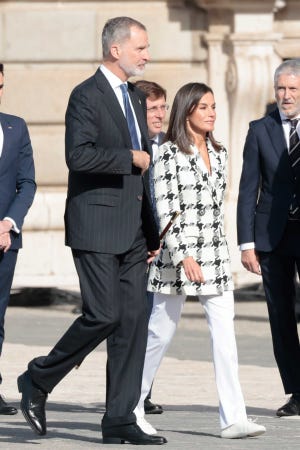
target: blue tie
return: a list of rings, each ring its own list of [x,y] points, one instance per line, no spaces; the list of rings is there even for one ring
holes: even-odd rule
[[[120,87],[122,92],[124,105],[125,109],[125,113],[129,131],[131,138],[132,145],[132,149],[140,149],[140,145],[135,125],[135,122],[133,113],[132,109],[130,105],[128,94],[127,84],[123,83]]]

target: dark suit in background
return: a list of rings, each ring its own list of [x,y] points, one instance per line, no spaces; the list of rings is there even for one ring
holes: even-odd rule
[[[290,208],[292,204],[300,204],[300,170],[292,167],[289,154],[289,139],[290,119],[300,117],[300,60],[285,61],[275,72],[275,92],[278,108],[262,119],[251,122],[245,144],[243,168],[240,182],[237,215],[238,241],[241,245],[243,265],[252,272],[259,274],[261,270],[268,308],[275,357],[280,373],[285,392],[293,394],[290,402],[276,412],[278,416],[300,414],[300,350],[295,313],[295,280],[296,272],[300,273],[300,217],[291,215]]]
[[[5,314],[9,300],[18,251],[22,246],[22,234],[21,232],[24,219],[33,200],[36,188],[33,155],[32,149],[27,127],[23,119],[11,115],[0,113],[0,124],[3,134],[3,143],[0,161],[0,222],[7,218],[13,220],[16,226],[16,230],[14,227],[10,231],[10,236],[11,244],[8,251],[0,250],[0,353],[1,355],[4,338],[4,324]],[[0,384],[2,380],[0,373]]]

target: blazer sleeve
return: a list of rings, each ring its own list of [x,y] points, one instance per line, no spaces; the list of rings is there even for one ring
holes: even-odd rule
[[[13,200],[9,206],[8,210],[6,212],[5,216],[14,219],[19,230],[21,230],[25,217],[33,201],[36,189],[35,176],[35,171],[32,148],[27,126],[23,119],[20,119],[20,128],[21,126],[20,140],[18,164],[16,183],[16,193]]]
[[[179,190],[174,150],[176,147],[166,143],[159,147],[158,153],[154,163],[154,186],[157,214],[159,221],[160,232],[165,228],[174,212],[181,210],[179,195]],[[165,243],[169,251],[172,262],[176,266],[184,259],[189,256],[187,244],[185,237],[183,220],[182,216],[179,216],[167,233],[165,237]]]
[[[243,154],[243,164],[240,182],[237,209],[237,224],[238,244],[255,242],[255,220],[256,208],[260,184],[261,178],[261,166],[259,152],[259,144],[253,126],[250,125],[246,139]]]

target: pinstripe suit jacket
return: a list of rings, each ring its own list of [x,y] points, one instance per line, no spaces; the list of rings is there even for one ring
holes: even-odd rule
[[[159,248],[159,238],[152,211],[148,181],[141,176],[140,170],[132,166],[131,141],[126,120],[114,92],[103,73],[98,69],[93,76],[76,87],[71,94],[66,114],[66,160],[69,170],[69,178],[65,217],[66,233],[66,244],[75,249],[115,254],[119,254],[128,250],[135,239],[138,228],[142,226],[149,250],[153,250]],[[141,132],[142,148],[151,153],[146,121],[145,96],[129,82],[128,89]]]
[[[0,161],[0,221],[5,217],[11,217],[15,222],[19,230],[21,230],[26,215],[33,201],[36,189],[35,178],[35,173],[32,148],[28,131],[26,124],[22,118],[11,115],[0,113],[0,121],[3,132],[3,146]],[[11,232],[11,249],[19,249],[22,245],[22,234]]]
[[[227,154],[224,148],[219,152],[215,151],[208,140],[208,148],[212,172],[210,176],[196,149],[192,146],[193,154],[188,155],[180,151],[174,143],[167,142],[160,146],[158,154],[154,164],[154,175],[156,206],[161,231],[166,226],[173,212],[180,211],[180,216],[167,233],[160,255],[152,265],[149,274],[148,291],[170,294],[190,295],[205,294],[222,294],[224,290],[229,290],[233,288],[230,270],[230,264],[227,244],[224,232],[224,213],[223,209],[224,191],[226,186],[225,173]],[[186,278],[181,261],[191,255],[201,266],[206,284],[193,283]]]

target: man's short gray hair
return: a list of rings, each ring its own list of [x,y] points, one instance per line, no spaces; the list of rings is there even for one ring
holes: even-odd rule
[[[274,83],[276,86],[279,77],[280,75],[285,74],[299,76],[300,78],[300,58],[296,58],[294,59],[290,59],[285,61],[279,65],[275,71],[274,78]]]
[[[121,43],[125,41],[130,38],[131,27],[134,26],[146,31],[146,27],[138,21],[129,17],[122,16],[114,18],[108,20],[104,26],[102,33],[102,50],[104,59],[108,57],[110,53],[110,48],[113,43]]]

